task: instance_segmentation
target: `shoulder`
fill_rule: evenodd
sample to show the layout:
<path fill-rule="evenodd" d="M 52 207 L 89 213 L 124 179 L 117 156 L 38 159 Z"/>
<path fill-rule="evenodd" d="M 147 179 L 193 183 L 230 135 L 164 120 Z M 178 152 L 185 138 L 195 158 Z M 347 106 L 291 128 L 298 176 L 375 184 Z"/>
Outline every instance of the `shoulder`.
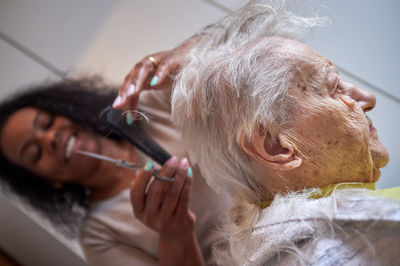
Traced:
<path fill-rule="evenodd" d="M 287 197 L 277 197 L 269 208 L 260 213 L 260 218 L 245 242 L 237 243 L 237 247 L 244 246 L 246 251 L 238 252 L 242 256 L 237 260 L 244 264 L 253 261 L 255 265 L 267 263 L 286 265 L 300 262 L 313 265 L 338 265 L 349 262 L 365 264 L 374 263 L 387 263 L 396 258 L 395 250 L 400 250 L 400 205 L 392 201 L 373 196 L 364 191 L 342 190 L 329 197 L 316 200 L 311 200 L 303 195 L 291 195 Z M 385 249 L 386 245 L 394 248 Z M 231 249 L 236 246 L 231 244 Z"/>

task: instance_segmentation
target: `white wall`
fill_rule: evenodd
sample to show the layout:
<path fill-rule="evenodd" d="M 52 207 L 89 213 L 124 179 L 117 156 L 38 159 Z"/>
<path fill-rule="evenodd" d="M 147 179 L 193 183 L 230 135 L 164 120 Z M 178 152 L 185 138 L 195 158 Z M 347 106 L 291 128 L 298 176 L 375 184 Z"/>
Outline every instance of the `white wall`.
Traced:
<path fill-rule="evenodd" d="M 381 178 L 377 184 L 378 189 L 400 185 L 399 175 L 400 171 L 400 140 L 399 136 L 400 126 L 398 115 L 400 111 L 400 102 L 383 94 L 373 87 L 382 89 L 400 99 L 400 69 L 398 65 L 400 61 L 400 52 L 398 48 L 400 41 L 400 18 L 398 14 L 400 10 L 400 1 L 394 0 L 377 1 L 371 0 L 338 0 L 334 1 L 322 0 L 317 0 L 313 3 L 327 6 L 321 10 L 333 20 L 333 25 L 316 31 L 314 35 L 307 43 L 323 55 L 330 59 L 338 66 L 374 86 L 370 86 L 342 72 L 342 79 L 350 81 L 362 88 L 373 92 L 377 98 L 376 108 L 368 114 L 372 119 L 374 125 L 377 129 L 379 137 L 388 150 L 391 160 L 387 166 L 383 168 Z"/>
<path fill-rule="evenodd" d="M 94 1 L 64 0 L 0 0 L 0 31 L 35 53 L 61 71 L 76 75 L 83 72 L 88 74 L 99 73 L 109 81 L 118 84 L 133 64 L 148 53 L 171 48 L 183 39 L 188 37 L 203 26 L 213 22 L 227 10 L 246 2 L 242 0 L 156 0 L 137 1 L 123 0 L 118 1 L 98 0 Z M 399 97 L 400 93 L 396 87 L 400 80 L 399 69 L 396 64 L 400 61 L 400 54 L 396 48 L 399 41 L 400 20 L 397 14 L 400 3 L 396 0 L 375 1 L 359 0 L 338 0 L 334 1 L 314 0 L 316 4 L 325 4 L 330 8 L 322 10 L 334 20 L 334 24 L 316 32 L 308 43 L 339 66 L 360 78 Z M 84 265 L 83 261 L 66 246 L 58 241 L 51 232 L 45 231 L 23 212 L 7 201 L 4 197 L 0 197 L 0 247 L 6 250 L 24 265 Z M 0 39 L 0 97 L 4 97 L 18 88 L 47 80 L 59 79 L 54 74 L 4 41 Z M 371 114 L 382 140 L 390 152 L 392 161 L 383 171 L 382 180 L 378 182 L 378 187 L 387 187 L 400 184 L 397 174 L 400 170 L 399 137 L 400 127 L 396 116 L 400 111 L 399 103 L 375 91 L 378 100 L 377 107 Z M 361 82 L 354 80 L 361 87 L 374 90 Z M 344 79 L 353 80 L 350 76 L 342 75 Z"/>

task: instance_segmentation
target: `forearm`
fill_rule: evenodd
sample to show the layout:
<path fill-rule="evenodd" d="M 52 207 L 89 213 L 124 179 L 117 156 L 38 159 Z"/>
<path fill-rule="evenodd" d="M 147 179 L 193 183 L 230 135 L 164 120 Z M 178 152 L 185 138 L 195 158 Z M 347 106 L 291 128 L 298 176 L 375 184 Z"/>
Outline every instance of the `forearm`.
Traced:
<path fill-rule="evenodd" d="M 195 234 L 193 231 L 192 233 L 176 238 L 174 237 L 164 236 L 160 234 L 158 251 L 159 253 L 159 266 L 187 265 L 191 265 L 196 266 L 205 265 L 204 259 Z"/>

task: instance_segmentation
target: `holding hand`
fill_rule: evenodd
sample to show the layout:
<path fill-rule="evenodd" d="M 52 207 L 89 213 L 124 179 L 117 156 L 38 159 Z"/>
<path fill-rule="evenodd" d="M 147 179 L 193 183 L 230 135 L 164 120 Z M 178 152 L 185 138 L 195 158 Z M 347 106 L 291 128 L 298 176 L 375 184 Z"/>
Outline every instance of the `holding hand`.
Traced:
<path fill-rule="evenodd" d="M 149 186 L 149 183 L 154 172 L 154 166 L 152 162 L 147 163 L 137 174 L 131 189 L 131 202 L 135 216 L 146 225 L 159 233 L 158 249 L 159 263 L 161 266 L 168 265 L 191 265 L 196 266 L 204 265 L 204 259 L 194 232 L 195 220 L 195 216 L 189 209 L 190 190 L 193 178 L 191 169 L 186 158 L 182 160 L 178 163 L 177 158 L 174 156 L 165 163 L 157 175 L 168 178 L 174 178 L 174 182 L 168 182 L 155 178 Z"/>
<path fill-rule="evenodd" d="M 149 186 L 148 184 L 154 172 L 154 167 L 152 162 L 147 163 L 137 174 L 131 189 L 131 202 L 135 216 L 147 226 L 160 233 L 160 237 L 166 237 L 170 239 L 177 239 L 186 235 L 190 235 L 194 232 L 195 216 L 189 209 L 190 188 L 192 183 L 192 171 L 186 158 L 182 160 L 178 163 L 177 158 L 174 156 L 165 163 L 158 174 L 160 176 L 170 178 L 174 178 L 174 182 L 166 182 L 155 178 Z"/>
<path fill-rule="evenodd" d="M 181 45 L 171 50 L 160 52 L 147 56 L 135 65 L 125 78 L 123 83 L 120 88 L 119 93 L 113 104 L 113 108 L 124 110 L 137 110 L 139 95 L 144 90 L 155 89 L 170 88 L 172 85 L 172 81 L 171 77 L 178 72 L 185 60 L 188 52 L 192 47 L 193 41 L 189 40 Z"/>

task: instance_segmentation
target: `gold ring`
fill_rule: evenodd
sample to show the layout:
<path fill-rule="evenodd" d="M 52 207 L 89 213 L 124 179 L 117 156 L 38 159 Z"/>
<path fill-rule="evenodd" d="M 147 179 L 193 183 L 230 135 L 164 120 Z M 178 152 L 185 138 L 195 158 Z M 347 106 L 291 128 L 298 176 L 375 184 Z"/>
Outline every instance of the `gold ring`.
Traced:
<path fill-rule="evenodd" d="M 152 56 L 148 56 L 150 57 L 147 57 L 147 61 L 148 60 L 152 63 L 155 68 L 157 68 L 157 63 L 156 59 Z"/>

